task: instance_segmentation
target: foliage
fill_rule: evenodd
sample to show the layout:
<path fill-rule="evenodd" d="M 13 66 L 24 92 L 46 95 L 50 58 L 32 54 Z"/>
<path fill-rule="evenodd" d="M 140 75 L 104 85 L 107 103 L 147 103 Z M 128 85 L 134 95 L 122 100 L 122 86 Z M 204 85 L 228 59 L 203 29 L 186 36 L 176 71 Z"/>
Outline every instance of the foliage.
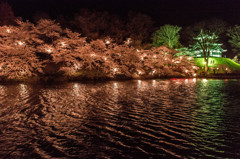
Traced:
<path fill-rule="evenodd" d="M 36 76 L 37 72 L 41 72 L 42 64 L 38 59 L 36 55 L 35 54 L 35 50 L 32 44 L 33 44 L 34 40 L 34 36 L 31 32 L 29 28 L 33 27 L 31 23 L 25 22 L 27 23 L 20 23 L 19 21 L 19 25 L 16 27 L 11 26 L 11 27 L 4 26 L 0 27 L 0 66 L 0 72 L 1 76 L 5 76 L 9 79 L 23 79 L 26 77 L 31 77 Z"/>
<path fill-rule="evenodd" d="M 177 56 L 189 56 L 193 57 L 194 56 L 194 52 L 190 49 L 186 47 L 181 47 L 183 48 L 174 49 L 178 52 L 174 55 Z"/>
<path fill-rule="evenodd" d="M 180 37 L 179 32 L 181 29 L 181 27 L 169 25 L 163 25 L 165 26 L 161 26 L 159 30 L 155 31 L 153 34 L 153 45 L 156 47 L 163 45 L 170 48 L 170 49 L 177 48 L 179 45 L 179 39 Z"/>
<path fill-rule="evenodd" d="M 240 50 L 240 27 L 239 25 L 235 25 L 235 26 L 229 29 L 228 28 L 227 35 L 229 38 L 230 38 L 228 42 L 229 42 L 232 47 L 232 51 L 236 54 L 239 54 Z"/>
<path fill-rule="evenodd" d="M 239 64 L 240 62 L 238 58 L 238 56 L 236 56 L 232 59 L 231 60 Z"/>
<path fill-rule="evenodd" d="M 165 47 L 155 47 L 150 50 L 139 50 L 126 43 L 121 45 L 114 43 L 112 39 L 108 37 L 104 39 L 98 39 L 87 42 L 85 37 L 82 37 L 78 32 L 73 32 L 69 29 L 63 29 L 59 24 L 52 20 L 41 19 L 36 25 L 29 22 L 17 21 L 17 26 L 4 26 L 0 27 L 0 78 L 22 80 L 29 79 L 34 77 L 57 76 L 62 75 L 69 78 L 122 78 L 149 78 L 173 75 L 189 76 L 193 74 L 192 64 L 187 58 L 183 57 L 174 58 L 174 51 Z"/>
<path fill-rule="evenodd" d="M 210 54 L 211 54 L 215 52 L 220 53 L 226 51 L 221 48 L 221 44 L 217 43 L 218 37 L 216 34 L 212 33 L 204 33 L 204 32 L 202 29 L 201 31 L 197 37 L 194 37 L 194 39 L 196 42 L 196 44 L 192 46 L 192 50 L 197 54 L 203 55 L 204 59 L 205 67 L 205 73 L 208 73 L 208 66 Z"/>

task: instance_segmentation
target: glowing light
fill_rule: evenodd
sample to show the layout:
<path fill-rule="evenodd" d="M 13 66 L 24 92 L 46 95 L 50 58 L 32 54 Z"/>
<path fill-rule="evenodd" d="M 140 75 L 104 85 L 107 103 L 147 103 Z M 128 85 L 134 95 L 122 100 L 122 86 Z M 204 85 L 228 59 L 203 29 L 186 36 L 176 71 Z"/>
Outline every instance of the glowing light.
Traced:
<path fill-rule="evenodd" d="M 66 46 L 66 43 L 65 42 L 61 42 L 61 46 L 64 47 Z"/>
<path fill-rule="evenodd" d="M 144 60 L 144 57 L 141 57 L 141 60 Z"/>
<path fill-rule="evenodd" d="M 156 58 L 156 55 L 154 55 L 153 58 Z"/>
<path fill-rule="evenodd" d="M 186 73 L 188 73 L 188 70 L 185 70 Z"/>
<path fill-rule="evenodd" d="M 20 88 L 19 92 L 21 96 L 26 96 L 28 94 L 27 85 L 23 84 L 20 84 Z"/>
<path fill-rule="evenodd" d="M 76 70 L 79 69 L 79 64 L 74 64 L 74 67 Z"/>
<path fill-rule="evenodd" d="M 107 57 L 104 57 L 105 62 L 107 59 Z"/>
<path fill-rule="evenodd" d="M 141 84 L 141 80 L 138 80 L 138 84 Z"/>
<path fill-rule="evenodd" d="M 18 41 L 18 45 L 22 45 L 21 46 L 25 44 L 21 41 Z"/>
<path fill-rule="evenodd" d="M 76 82 L 73 86 L 74 89 L 79 89 L 79 84 L 77 83 Z"/>
<path fill-rule="evenodd" d="M 226 72 L 228 69 L 229 68 L 226 68 Z"/>
<path fill-rule="evenodd" d="M 20 84 L 20 88 L 24 91 L 26 91 L 26 85 L 24 84 Z"/>
<path fill-rule="evenodd" d="M 138 74 L 141 75 L 143 73 L 140 71 L 138 71 Z"/>
<path fill-rule="evenodd" d="M 78 83 L 75 83 L 73 86 L 73 91 L 76 96 L 79 96 L 80 95 L 79 90 L 80 88 Z"/>
<path fill-rule="evenodd" d="M 5 94 L 5 89 L 3 85 L 0 85 L 0 94 Z"/>
<path fill-rule="evenodd" d="M 10 29 L 6 29 L 7 34 L 8 33 L 11 33 L 11 30 Z"/>
<path fill-rule="evenodd" d="M 118 68 L 115 68 L 113 70 L 115 74 L 118 70 Z"/>
<path fill-rule="evenodd" d="M 191 60 L 192 58 L 193 57 L 188 57 L 188 60 Z"/>
<path fill-rule="evenodd" d="M 50 48 L 49 48 L 45 50 L 49 53 L 52 53 L 52 49 Z"/>
<path fill-rule="evenodd" d="M 118 84 L 119 83 L 115 82 L 112 84 L 114 85 L 114 89 L 117 89 L 118 88 Z"/>
<path fill-rule="evenodd" d="M 152 86 L 155 87 L 156 85 L 156 80 L 153 80 L 152 82 Z"/>
<path fill-rule="evenodd" d="M 137 52 L 140 52 L 140 50 L 136 49 Z"/>
<path fill-rule="evenodd" d="M 193 69 L 196 69 L 196 66 L 192 66 Z"/>
<path fill-rule="evenodd" d="M 22 70 L 20 71 L 21 75 L 25 75 L 26 73 L 26 71 L 24 70 Z"/>
<path fill-rule="evenodd" d="M 126 43 L 129 44 L 131 43 L 131 38 L 128 38 Z"/>
<path fill-rule="evenodd" d="M 207 79 L 203 79 L 203 82 L 206 83 L 207 81 Z"/>
<path fill-rule="evenodd" d="M 207 62 L 203 62 L 204 66 L 206 63 Z"/>
<path fill-rule="evenodd" d="M 185 79 L 185 82 L 188 82 L 188 79 Z"/>
<path fill-rule="evenodd" d="M 195 78 L 196 74 L 196 73 L 194 73 L 193 75 Z"/>
<path fill-rule="evenodd" d="M 196 82 L 196 78 L 193 78 L 193 82 Z"/>
<path fill-rule="evenodd" d="M 157 71 L 155 70 L 153 70 L 152 73 L 153 74 Z"/>
<path fill-rule="evenodd" d="M 216 69 L 219 70 L 219 68 Z"/>
<path fill-rule="evenodd" d="M 107 39 L 106 44 L 110 44 L 110 41 L 108 40 Z"/>

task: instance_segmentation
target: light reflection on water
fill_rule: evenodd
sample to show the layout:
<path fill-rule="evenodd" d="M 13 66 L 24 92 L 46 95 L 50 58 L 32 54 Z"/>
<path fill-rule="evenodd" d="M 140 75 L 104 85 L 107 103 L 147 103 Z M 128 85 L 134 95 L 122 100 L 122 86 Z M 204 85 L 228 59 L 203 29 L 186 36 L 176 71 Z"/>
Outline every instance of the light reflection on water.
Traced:
<path fill-rule="evenodd" d="M 19 84 L 19 88 L 20 86 L 19 92 L 20 96 L 24 97 L 25 96 L 28 94 L 27 85 L 25 84 Z"/>
<path fill-rule="evenodd" d="M 0 85 L 0 156 L 3 158 L 152 158 L 206 158 L 210 157 L 215 158 L 240 158 L 240 129 L 239 125 L 240 119 L 240 100 L 238 96 L 240 92 L 239 88 L 240 84 L 239 80 L 220 80 L 198 79 L 192 79 L 150 80 L 116 81 L 112 81 L 103 83 L 69 83 L 58 85 L 29 85 L 25 84 L 13 85 Z"/>

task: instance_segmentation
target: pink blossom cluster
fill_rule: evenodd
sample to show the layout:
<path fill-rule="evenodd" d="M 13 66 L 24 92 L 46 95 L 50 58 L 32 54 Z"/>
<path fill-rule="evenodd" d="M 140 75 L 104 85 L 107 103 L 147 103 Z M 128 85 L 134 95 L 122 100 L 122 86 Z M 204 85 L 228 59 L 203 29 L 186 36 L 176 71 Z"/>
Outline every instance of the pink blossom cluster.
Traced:
<path fill-rule="evenodd" d="M 86 37 L 82 37 L 80 33 L 74 32 L 67 28 L 63 28 L 57 23 L 55 21 L 42 19 L 36 24 L 26 22 L 18 21 L 16 26 L 0 26 L 0 77 L 3 79 L 16 79 L 21 80 L 36 77 L 52 75 L 53 76 L 60 76 L 70 78 L 126 78 L 154 78 L 176 76 L 194 76 L 194 67 L 191 59 L 183 56 L 179 57 L 173 55 L 177 52 L 163 46 L 156 48 L 154 47 L 148 50 L 138 49 L 131 47 L 129 38 L 122 45 L 118 45 L 109 37 L 89 41 Z"/>

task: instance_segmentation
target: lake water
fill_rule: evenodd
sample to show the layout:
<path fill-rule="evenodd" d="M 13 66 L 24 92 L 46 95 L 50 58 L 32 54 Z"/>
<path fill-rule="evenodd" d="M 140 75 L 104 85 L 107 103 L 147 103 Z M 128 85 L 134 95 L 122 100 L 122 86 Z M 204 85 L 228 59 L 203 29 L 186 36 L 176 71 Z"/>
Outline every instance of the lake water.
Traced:
<path fill-rule="evenodd" d="M 0 85 L 0 158 L 97 158 L 216 158 L 240 158 L 240 80 L 235 80 L 172 79 L 170 80 L 138 80 L 118 82 L 112 81 L 101 83 L 70 83 L 51 85 L 30 85 L 26 84 Z"/>

